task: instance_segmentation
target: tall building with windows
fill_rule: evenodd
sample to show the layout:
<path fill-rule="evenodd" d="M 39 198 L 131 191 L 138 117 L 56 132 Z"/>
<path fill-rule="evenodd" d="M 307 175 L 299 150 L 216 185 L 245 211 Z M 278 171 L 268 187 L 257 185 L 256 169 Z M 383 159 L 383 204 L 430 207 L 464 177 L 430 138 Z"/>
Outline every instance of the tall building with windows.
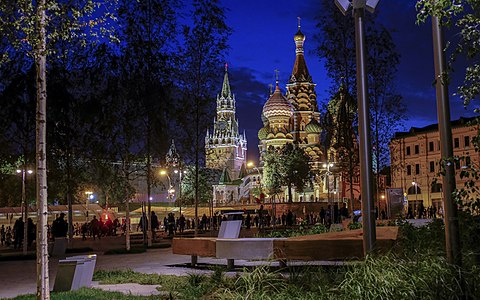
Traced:
<path fill-rule="evenodd" d="M 434 206 L 439 210 L 442 206 L 442 197 L 443 199 L 441 178 L 439 178 L 440 167 L 439 162 L 441 160 L 440 147 L 440 140 L 438 128 L 438 123 L 420 128 L 413 127 L 407 132 L 397 132 L 390 143 L 391 169 L 391 188 L 402 188 L 406 197 L 414 212 L 415 212 L 421 204 L 425 207 Z M 477 167 L 480 160 L 480 154 L 475 149 L 473 143 L 473 138 L 478 136 L 480 126 L 475 122 L 475 118 L 461 118 L 451 122 L 452 132 L 453 150 L 454 156 L 464 157 L 466 158 L 455 162 L 456 180 L 457 189 L 463 186 L 463 182 L 460 176 L 460 171 L 467 168 L 474 163 Z"/>
<path fill-rule="evenodd" d="M 235 96 L 231 91 L 228 74 L 228 65 L 225 65 L 225 73 L 221 93 L 217 95 L 216 104 L 216 118 L 214 119 L 213 132 L 207 131 L 205 139 L 206 163 L 206 168 L 223 170 L 225 167 L 229 174 L 230 178 L 235 179 L 239 176 L 241 168 L 246 162 L 247 142 L 245 132 L 240 135 L 238 121 L 236 118 L 236 103 Z"/>

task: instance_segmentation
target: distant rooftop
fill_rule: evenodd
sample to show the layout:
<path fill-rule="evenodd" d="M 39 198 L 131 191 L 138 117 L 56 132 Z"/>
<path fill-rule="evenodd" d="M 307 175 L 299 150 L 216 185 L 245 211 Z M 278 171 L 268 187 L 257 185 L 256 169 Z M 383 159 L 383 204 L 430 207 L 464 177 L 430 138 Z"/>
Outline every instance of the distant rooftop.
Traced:
<path fill-rule="evenodd" d="M 403 132 L 396 132 L 394 138 L 392 139 L 406 138 L 404 137 L 414 136 L 420 133 L 433 132 L 438 131 L 438 123 L 433 124 L 423 127 L 411 127 L 409 131 Z M 452 121 L 451 122 L 451 127 L 453 128 L 458 127 L 462 127 L 471 125 L 478 124 L 480 123 L 480 119 L 477 117 L 460 117 L 459 119 Z"/>

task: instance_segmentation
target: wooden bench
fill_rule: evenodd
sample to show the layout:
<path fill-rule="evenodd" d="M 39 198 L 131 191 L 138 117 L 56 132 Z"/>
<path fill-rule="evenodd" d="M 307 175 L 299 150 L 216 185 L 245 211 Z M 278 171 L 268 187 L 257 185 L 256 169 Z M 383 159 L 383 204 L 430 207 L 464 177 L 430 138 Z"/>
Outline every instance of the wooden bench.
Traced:
<path fill-rule="evenodd" d="M 359 259 L 363 258 L 363 233 L 362 229 L 348 231 L 336 232 L 305 236 L 286 238 L 248 238 L 232 239 L 210 238 L 173 238 L 172 250 L 174 254 L 187 255 L 192 255 L 192 266 L 196 265 L 198 256 L 205 257 L 223 258 L 227 260 L 227 266 L 231 269 L 234 265 L 234 259 L 243 259 L 247 260 L 260 259 L 278 259 L 282 264 L 289 260 L 302 260 L 306 261 L 321 260 L 336 260 Z M 377 227 L 377 233 L 376 251 L 380 253 L 384 253 L 390 250 L 393 246 L 398 234 L 398 227 Z"/>

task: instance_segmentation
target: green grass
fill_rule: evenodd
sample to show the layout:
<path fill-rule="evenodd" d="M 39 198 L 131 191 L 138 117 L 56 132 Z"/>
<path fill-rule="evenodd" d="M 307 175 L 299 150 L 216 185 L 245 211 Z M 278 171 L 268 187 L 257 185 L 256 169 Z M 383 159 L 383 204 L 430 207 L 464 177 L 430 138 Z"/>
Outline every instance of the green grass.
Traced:
<path fill-rule="evenodd" d="M 448 264 L 444 256 L 444 229 L 441 222 L 434 222 L 425 228 L 415 228 L 407 223 L 401 226 L 398 244 L 389 254 L 368 256 L 365 260 L 353 262 L 343 266 L 320 266 L 288 267 L 278 270 L 267 265 L 245 270 L 233 277 L 225 276 L 225 267 L 213 266 L 211 275 L 190 274 L 182 277 L 139 273 L 130 270 L 114 271 L 99 271 L 94 273 L 94 280 L 104 284 L 135 283 L 150 285 L 159 285 L 159 290 L 166 292 L 166 296 L 137 297 L 91 289 L 84 289 L 73 292 L 52 294 L 52 299 L 180 299 L 184 300 L 204 299 L 213 300 L 218 299 L 281 300 L 288 299 L 309 300 L 326 299 L 330 300 L 377 299 L 461 299 L 480 299 L 480 265 L 465 264 L 462 269 Z M 32 295 L 15 299 L 34 299 Z"/>
<path fill-rule="evenodd" d="M 165 296 L 148 296 L 150 297 L 140 296 L 128 295 L 118 292 L 113 292 L 105 291 L 98 289 L 91 289 L 83 288 L 76 291 L 51 293 L 51 299 L 54 300 L 58 299 L 79 300 L 117 300 L 126 300 L 133 299 L 131 300 L 142 299 L 169 299 Z M 35 299 L 35 295 L 32 294 L 30 295 L 19 296 L 12 299 L 19 300 L 26 300 Z"/>

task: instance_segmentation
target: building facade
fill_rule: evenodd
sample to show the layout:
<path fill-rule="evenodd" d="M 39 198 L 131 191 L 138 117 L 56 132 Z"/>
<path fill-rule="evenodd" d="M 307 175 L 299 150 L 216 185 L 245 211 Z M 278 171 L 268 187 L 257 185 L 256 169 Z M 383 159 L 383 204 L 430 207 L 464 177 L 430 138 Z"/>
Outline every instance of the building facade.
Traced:
<path fill-rule="evenodd" d="M 420 206 L 427 207 L 434 206 L 440 213 L 443 209 L 442 199 L 443 199 L 441 178 L 439 177 L 441 156 L 440 151 L 440 139 L 438 129 L 438 124 L 434 124 L 420 128 L 413 127 L 407 132 L 398 132 L 390 142 L 391 170 L 391 188 L 402 188 L 409 205 L 415 213 Z M 460 178 L 460 171 L 468 167 L 472 164 L 477 165 L 480 161 L 480 157 L 473 144 L 473 138 L 478 136 L 479 125 L 474 122 L 474 118 L 461 118 L 451 122 L 452 131 L 453 151 L 454 156 L 465 157 L 465 160 L 459 160 L 455 162 L 456 183 L 457 188 L 462 187 L 464 182 Z"/>
<path fill-rule="evenodd" d="M 236 118 L 236 103 L 235 96 L 231 91 L 228 74 L 228 68 L 226 64 L 224 78 L 221 93 L 217 95 L 216 116 L 214 120 L 213 128 L 213 132 L 207 131 L 205 139 L 206 163 L 206 168 L 222 170 L 226 168 L 229 173 L 230 178 L 236 179 L 239 175 L 242 167 L 246 162 L 247 142 L 245 133 L 240 134 L 238 121 Z"/>
<path fill-rule="evenodd" d="M 264 126 L 258 131 L 260 158 L 260 165 L 263 166 L 263 155 L 270 147 L 280 148 L 287 144 L 292 144 L 296 147 L 302 148 L 309 157 L 312 168 L 320 173 L 324 172 L 323 180 L 319 177 L 312 187 L 308 186 L 302 193 L 294 193 L 292 201 L 327 201 L 330 197 L 327 192 L 331 191 L 333 199 L 333 186 L 328 187 L 329 179 L 325 176 L 327 171 L 324 166 L 327 161 L 326 149 L 321 140 L 322 128 L 320 124 L 321 118 L 318 108 L 314 83 L 308 69 L 304 55 L 304 48 L 305 36 L 302 32 L 299 24 L 297 32 L 294 36 L 295 50 L 295 60 L 289 80 L 286 86 L 286 94 L 282 93 L 277 80 L 275 89 L 263 107 L 261 118 Z M 287 192 L 279 198 L 280 203 L 286 201 L 287 197 Z M 338 193 L 337 198 L 341 199 L 340 190 L 336 190 Z"/>

